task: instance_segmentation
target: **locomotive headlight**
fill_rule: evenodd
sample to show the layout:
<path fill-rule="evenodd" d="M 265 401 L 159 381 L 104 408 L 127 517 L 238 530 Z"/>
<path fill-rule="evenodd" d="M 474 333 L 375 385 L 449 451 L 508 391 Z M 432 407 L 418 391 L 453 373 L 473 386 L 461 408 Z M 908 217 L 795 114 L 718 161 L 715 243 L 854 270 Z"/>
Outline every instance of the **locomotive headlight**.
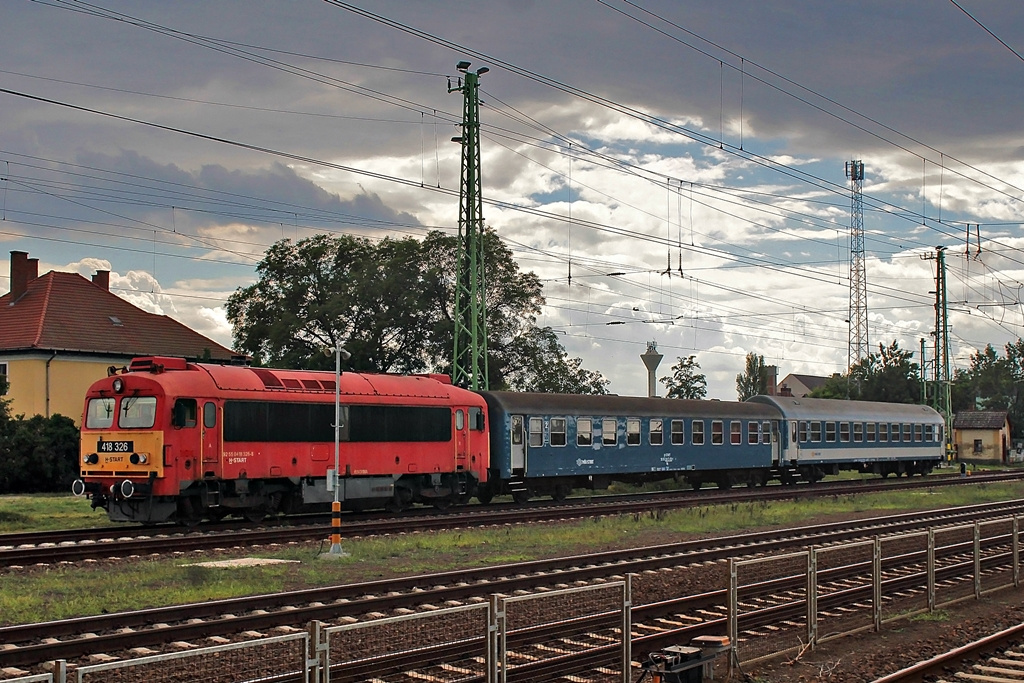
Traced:
<path fill-rule="evenodd" d="M 97 453 L 92 453 L 85 456 L 84 459 L 85 464 L 92 465 L 98 463 L 99 457 Z"/>
<path fill-rule="evenodd" d="M 142 453 L 133 453 L 129 458 L 130 463 L 134 465 L 146 464 L 148 460 L 146 454 Z"/>
<path fill-rule="evenodd" d="M 122 393 L 124 390 L 124 383 L 122 378 L 115 378 L 112 383 L 113 391 L 118 394 Z"/>

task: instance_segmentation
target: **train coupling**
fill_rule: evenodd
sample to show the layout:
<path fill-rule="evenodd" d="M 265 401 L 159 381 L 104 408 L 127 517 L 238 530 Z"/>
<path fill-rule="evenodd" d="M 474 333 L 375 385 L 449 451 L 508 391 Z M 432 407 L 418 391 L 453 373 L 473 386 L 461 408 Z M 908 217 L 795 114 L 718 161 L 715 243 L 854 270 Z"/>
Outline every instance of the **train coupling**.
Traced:
<path fill-rule="evenodd" d="M 690 646 L 670 646 L 649 654 L 648 661 L 643 664 L 641 682 L 650 678 L 651 683 L 703 683 L 714 679 L 713 664 L 718 655 L 730 649 L 730 638 L 723 636 L 701 636 L 691 641 Z"/>

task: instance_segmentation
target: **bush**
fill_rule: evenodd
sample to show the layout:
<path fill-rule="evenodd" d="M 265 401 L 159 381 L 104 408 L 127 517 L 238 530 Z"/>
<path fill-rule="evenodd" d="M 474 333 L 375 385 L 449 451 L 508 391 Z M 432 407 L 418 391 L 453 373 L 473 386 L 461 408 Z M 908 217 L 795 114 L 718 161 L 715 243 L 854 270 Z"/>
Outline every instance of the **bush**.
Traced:
<path fill-rule="evenodd" d="M 78 474 L 79 433 L 72 420 L 62 415 L 55 415 L 48 418 L 37 415 L 27 418 L 21 415 L 10 418 L 8 402 L 0 402 L 0 494 L 47 492 L 66 492 Z"/>

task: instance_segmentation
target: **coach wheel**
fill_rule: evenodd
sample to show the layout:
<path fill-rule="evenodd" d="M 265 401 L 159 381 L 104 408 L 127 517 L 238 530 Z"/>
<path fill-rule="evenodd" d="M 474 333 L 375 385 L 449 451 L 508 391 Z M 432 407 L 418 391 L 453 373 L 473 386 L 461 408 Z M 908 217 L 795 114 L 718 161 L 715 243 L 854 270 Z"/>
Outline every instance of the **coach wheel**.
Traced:
<path fill-rule="evenodd" d="M 529 490 L 515 490 L 512 495 L 514 502 L 518 504 L 524 504 L 530 500 L 531 494 Z"/>
<path fill-rule="evenodd" d="M 689 483 L 693 491 L 697 491 L 701 489 L 703 482 L 698 479 L 690 479 Z"/>
<path fill-rule="evenodd" d="M 557 502 L 564 502 L 571 492 L 571 487 L 567 484 L 556 484 L 552 496 L 553 500 Z"/>
<path fill-rule="evenodd" d="M 726 477 L 717 480 L 717 487 L 722 490 L 727 490 L 732 488 L 732 482 Z"/>

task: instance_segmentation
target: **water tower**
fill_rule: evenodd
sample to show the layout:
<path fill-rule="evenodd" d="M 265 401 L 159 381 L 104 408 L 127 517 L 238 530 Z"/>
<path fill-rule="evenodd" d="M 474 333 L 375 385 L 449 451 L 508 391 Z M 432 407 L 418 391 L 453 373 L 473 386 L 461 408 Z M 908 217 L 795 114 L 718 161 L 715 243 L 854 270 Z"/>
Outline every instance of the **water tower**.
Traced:
<path fill-rule="evenodd" d="M 662 359 L 663 355 L 657 352 L 656 343 L 655 341 L 648 342 L 646 353 L 639 355 L 648 371 L 648 397 L 658 397 L 656 370 Z"/>

